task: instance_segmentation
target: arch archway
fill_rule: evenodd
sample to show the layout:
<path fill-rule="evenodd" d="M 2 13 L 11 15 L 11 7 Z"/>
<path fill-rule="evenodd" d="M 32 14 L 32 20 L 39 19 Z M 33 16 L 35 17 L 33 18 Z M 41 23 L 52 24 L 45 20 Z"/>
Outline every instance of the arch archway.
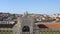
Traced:
<path fill-rule="evenodd" d="M 24 26 L 22 29 L 23 32 L 29 32 L 30 30 L 31 29 L 27 26 Z"/>

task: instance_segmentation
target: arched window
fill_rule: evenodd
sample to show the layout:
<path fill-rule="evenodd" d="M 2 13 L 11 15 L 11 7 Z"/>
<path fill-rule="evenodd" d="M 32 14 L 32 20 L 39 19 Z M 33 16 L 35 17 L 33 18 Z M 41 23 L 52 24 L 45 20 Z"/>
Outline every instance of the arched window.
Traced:
<path fill-rule="evenodd" d="M 24 26 L 22 29 L 23 32 L 29 32 L 30 28 L 28 26 Z"/>

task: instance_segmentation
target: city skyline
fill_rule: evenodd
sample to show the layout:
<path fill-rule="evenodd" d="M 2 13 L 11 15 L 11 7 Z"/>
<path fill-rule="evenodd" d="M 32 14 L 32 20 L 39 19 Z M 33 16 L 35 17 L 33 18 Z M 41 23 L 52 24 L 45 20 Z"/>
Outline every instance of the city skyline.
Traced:
<path fill-rule="evenodd" d="M 59 5 L 60 1 L 60 0 L 0 0 L 0 12 L 1 12 L 14 13 L 19 14 L 23 13 L 27 11 L 30 13 L 45 14 L 55 14 L 60 13 L 60 3 Z"/>

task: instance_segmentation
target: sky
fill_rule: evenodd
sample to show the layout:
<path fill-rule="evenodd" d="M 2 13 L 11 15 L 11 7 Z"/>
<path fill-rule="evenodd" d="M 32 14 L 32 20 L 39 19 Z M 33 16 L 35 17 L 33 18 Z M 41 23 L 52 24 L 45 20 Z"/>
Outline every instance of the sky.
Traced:
<path fill-rule="evenodd" d="M 10 13 L 21 14 L 27 11 L 29 13 L 42 14 L 55 14 L 60 13 L 60 0 L 0 0 L 0 12 Z"/>

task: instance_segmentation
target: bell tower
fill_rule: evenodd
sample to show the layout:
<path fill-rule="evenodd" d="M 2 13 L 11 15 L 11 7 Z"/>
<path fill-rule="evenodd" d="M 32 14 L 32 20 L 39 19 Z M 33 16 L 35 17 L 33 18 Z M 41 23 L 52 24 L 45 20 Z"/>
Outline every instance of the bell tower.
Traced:
<path fill-rule="evenodd" d="M 29 15 L 27 11 L 24 15 L 23 17 L 22 15 L 21 22 L 21 33 L 24 34 L 33 34 L 33 29 L 34 21 L 32 17 L 30 16 Z"/>

